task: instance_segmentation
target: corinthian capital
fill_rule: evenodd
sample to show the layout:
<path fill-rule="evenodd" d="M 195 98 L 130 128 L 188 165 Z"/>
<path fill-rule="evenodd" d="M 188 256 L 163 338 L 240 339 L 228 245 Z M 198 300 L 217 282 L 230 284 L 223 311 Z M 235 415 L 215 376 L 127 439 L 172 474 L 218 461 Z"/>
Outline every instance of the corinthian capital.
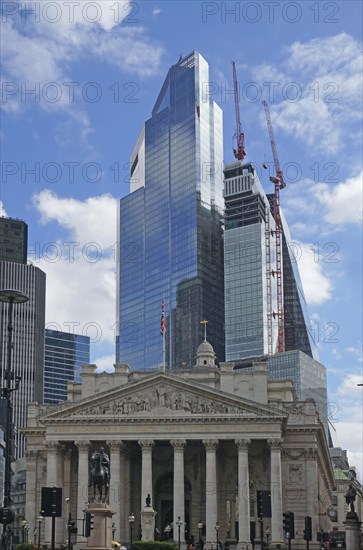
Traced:
<path fill-rule="evenodd" d="M 277 439 L 268 439 L 267 442 L 271 450 L 281 450 L 281 449 L 283 441 L 282 439 L 275 438 Z"/>
<path fill-rule="evenodd" d="M 155 443 L 154 440 L 149 439 L 145 439 L 143 440 L 139 440 L 138 443 L 141 447 L 143 452 L 151 452 L 153 447 Z"/>
<path fill-rule="evenodd" d="M 109 440 L 111 441 L 106 441 L 106 444 L 109 446 L 110 452 L 119 452 L 121 449 L 123 445 L 123 442 L 120 440 Z"/>
<path fill-rule="evenodd" d="M 46 450 L 47 448 L 47 454 L 52 454 L 57 455 L 60 450 L 60 446 L 58 442 L 54 441 L 46 441 L 45 444 Z"/>
<path fill-rule="evenodd" d="M 186 444 L 186 440 L 184 439 L 178 439 L 174 440 L 170 440 L 170 443 L 173 447 L 175 452 L 176 451 L 183 451 Z"/>
<path fill-rule="evenodd" d="M 206 451 L 214 451 L 216 450 L 219 443 L 220 442 L 216 439 L 211 439 L 209 440 L 204 440 L 202 441 Z"/>
<path fill-rule="evenodd" d="M 235 443 L 238 449 L 238 451 L 248 451 L 248 448 L 251 442 L 251 439 L 237 439 L 236 438 Z"/>
<path fill-rule="evenodd" d="M 75 445 L 78 447 L 78 451 L 81 452 L 88 452 L 89 446 L 90 446 L 90 442 L 88 441 L 75 441 Z"/>

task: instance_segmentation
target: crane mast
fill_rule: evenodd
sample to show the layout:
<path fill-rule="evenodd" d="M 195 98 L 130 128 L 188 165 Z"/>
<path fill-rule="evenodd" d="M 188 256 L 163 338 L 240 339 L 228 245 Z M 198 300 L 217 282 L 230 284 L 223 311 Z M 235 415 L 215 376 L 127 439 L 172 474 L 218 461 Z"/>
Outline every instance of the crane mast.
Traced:
<path fill-rule="evenodd" d="M 270 181 L 274 184 L 274 204 L 275 234 L 276 256 L 276 271 L 274 274 L 269 268 L 269 277 L 276 274 L 277 290 L 277 313 L 272 312 L 272 316 L 278 320 L 278 330 L 277 351 L 282 353 L 285 349 L 284 336 L 284 322 L 283 299 L 282 259 L 281 235 L 282 227 L 280 213 L 280 201 L 279 190 L 286 187 L 279 161 L 273 131 L 268 103 L 264 100 L 263 103 L 272 151 L 276 176 L 270 177 Z M 271 315 L 269 315 L 268 323 L 269 329 L 269 336 L 268 341 L 272 349 L 272 337 L 271 335 L 272 327 L 272 322 Z M 273 353 L 270 348 L 268 353 Z M 271 278 L 268 287 L 271 286 Z M 269 230 L 269 235 L 272 233 Z"/>
<path fill-rule="evenodd" d="M 244 144 L 244 134 L 241 129 L 240 113 L 239 106 L 239 99 L 238 84 L 236 70 L 234 61 L 232 61 L 233 72 L 234 94 L 235 107 L 236 123 L 236 130 L 235 134 L 237 142 L 237 146 L 234 150 L 234 155 L 238 160 L 242 161 L 246 155 Z"/>

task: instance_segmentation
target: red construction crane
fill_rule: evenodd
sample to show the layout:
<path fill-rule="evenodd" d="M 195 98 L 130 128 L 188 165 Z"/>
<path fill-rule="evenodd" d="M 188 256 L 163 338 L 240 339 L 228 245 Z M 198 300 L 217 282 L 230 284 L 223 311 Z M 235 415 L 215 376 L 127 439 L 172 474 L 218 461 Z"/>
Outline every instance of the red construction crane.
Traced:
<path fill-rule="evenodd" d="M 276 271 L 270 275 L 276 276 L 277 288 L 277 312 L 272 312 L 273 319 L 277 317 L 278 325 L 278 332 L 277 351 L 282 353 L 285 349 L 284 338 L 284 322 L 283 299 L 282 259 L 281 236 L 282 227 L 280 213 L 280 202 L 279 191 L 286 187 L 279 161 L 273 131 L 269 108 L 267 102 L 263 101 L 265 113 L 274 162 L 276 177 L 270 177 L 270 181 L 274 184 L 274 206 L 273 210 L 275 223 L 276 255 Z M 273 320 L 269 319 L 270 327 Z"/>
<path fill-rule="evenodd" d="M 232 61 L 233 72 L 234 94 L 235 105 L 236 123 L 236 129 L 235 134 L 237 143 L 237 147 L 233 149 L 234 156 L 239 160 L 242 161 L 246 155 L 244 144 L 244 134 L 241 129 L 240 113 L 239 106 L 239 99 L 238 84 L 235 65 L 235 61 Z"/>

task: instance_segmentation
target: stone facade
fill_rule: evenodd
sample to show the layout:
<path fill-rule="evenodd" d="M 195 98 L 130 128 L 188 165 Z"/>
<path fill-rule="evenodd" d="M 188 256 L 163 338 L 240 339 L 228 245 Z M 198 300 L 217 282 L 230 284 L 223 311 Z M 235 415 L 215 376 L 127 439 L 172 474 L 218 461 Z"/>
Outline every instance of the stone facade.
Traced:
<path fill-rule="evenodd" d="M 109 502 L 114 513 L 115 540 L 126 541 L 130 539 L 128 517 L 131 512 L 135 514 L 134 539 L 139 535 L 140 516 L 147 495 L 151 494 L 151 504 L 156 513 L 156 527 L 161 534 L 169 523 L 174 530 L 174 539 L 178 538 L 175 522 L 179 515 L 186 522 L 180 533 L 182 543 L 192 537 L 196 543 L 199 536 L 198 521 L 203 523 L 202 537 L 208 548 L 215 548 L 217 522 L 219 526 L 218 539 L 244 549 L 260 532 L 257 504 L 257 491 L 268 490 L 271 495 L 271 518 L 263 518 L 263 529 L 270 528 L 270 546 L 284 545 L 283 511 L 294 511 L 296 537 L 294 548 L 306 548 L 303 538 L 304 516 L 312 516 L 313 532 L 331 530 L 332 524 L 327 513 L 333 502 L 334 478 L 324 431 L 314 401 L 298 402 L 291 381 L 268 382 L 267 366 L 256 363 L 251 372 L 233 369 L 234 363 L 223 363 L 218 367 L 213 365 L 177 372 L 129 372 L 127 365 L 115 365 L 114 373 L 96 373 L 96 365 L 84 365 L 81 384 L 69 384 L 69 401 L 57 406 L 29 405 L 28 426 L 23 430 L 27 438 L 27 492 L 26 513 L 30 533 L 34 529 L 37 515 L 40 509 L 41 486 L 63 486 L 63 518 L 57 521 L 56 544 L 65 543 L 65 498 L 70 498 L 70 509 L 81 534 L 84 507 L 91 497 L 88 486 L 88 463 L 92 451 L 103 446 L 110 456 L 111 470 Z M 50 520 L 46 519 L 42 536 L 45 542 L 50 541 Z M 85 539 L 78 536 L 78 548 L 85 547 Z M 315 536 L 310 548 L 318 547 Z"/>

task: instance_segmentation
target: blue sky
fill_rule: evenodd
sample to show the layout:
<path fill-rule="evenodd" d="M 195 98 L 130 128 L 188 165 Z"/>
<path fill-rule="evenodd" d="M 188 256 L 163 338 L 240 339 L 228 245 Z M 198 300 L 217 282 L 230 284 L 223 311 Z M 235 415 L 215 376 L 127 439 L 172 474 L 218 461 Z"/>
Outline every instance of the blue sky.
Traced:
<path fill-rule="evenodd" d="M 358 1 L 330 2 L 199 2 L 161 1 L 128 2 L 111 0 L 68 2 L 25 1 L 2 2 L 2 106 L 1 129 L 2 172 L 0 202 L 6 215 L 23 219 L 28 222 L 30 259 L 47 273 L 47 326 L 89 334 L 94 342 L 91 359 L 105 369 L 112 365 L 114 352 L 116 200 L 129 192 L 129 157 L 143 123 L 149 117 L 167 70 L 179 57 L 197 49 L 210 64 L 210 95 L 223 108 L 225 161 L 232 161 L 232 138 L 234 131 L 231 60 L 236 61 L 241 97 L 240 107 L 248 160 L 255 164 L 267 192 L 271 190 L 266 172 L 262 173 L 261 164 L 272 160 L 261 100 L 269 101 L 276 141 L 287 184 L 280 200 L 291 230 L 321 361 L 327 367 L 332 424 L 336 430 L 337 444 L 350 450 L 350 457 L 362 474 L 362 389 L 355 385 L 362 380 L 362 141 L 361 40 L 362 3 Z"/>

